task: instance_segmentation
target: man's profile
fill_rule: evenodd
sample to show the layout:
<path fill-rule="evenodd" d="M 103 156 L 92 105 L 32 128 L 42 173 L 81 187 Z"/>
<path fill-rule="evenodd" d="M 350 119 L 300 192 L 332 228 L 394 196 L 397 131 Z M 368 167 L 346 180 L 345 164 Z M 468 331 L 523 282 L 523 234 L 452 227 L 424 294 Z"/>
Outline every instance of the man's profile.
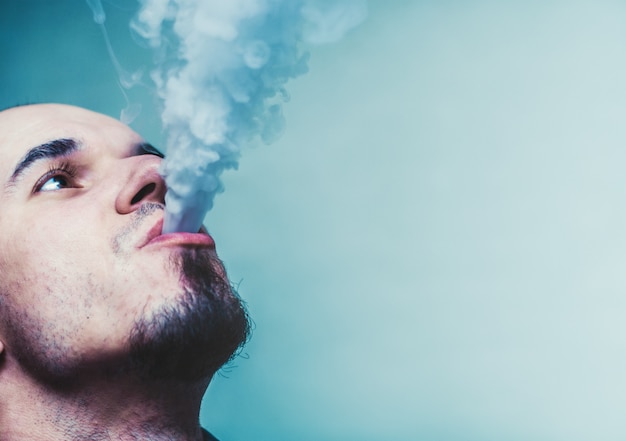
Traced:
<path fill-rule="evenodd" d="M 202 229 L 198 234 L 180 233 L 161 236 L 165 186 L 157 170 L 163 156 L 125 125 L 107 116 L 67 105 L 45 104 L 16 107 L 0 112 L 0 350 L 0 441 L 109 440 L 193 440 L 214 439 L 200 428 L 198 418 L 201 399 L 214 373 L 236 353 L 249 335 L 249 322 L 245 309 L 229 283 L 211 237 Z"/>

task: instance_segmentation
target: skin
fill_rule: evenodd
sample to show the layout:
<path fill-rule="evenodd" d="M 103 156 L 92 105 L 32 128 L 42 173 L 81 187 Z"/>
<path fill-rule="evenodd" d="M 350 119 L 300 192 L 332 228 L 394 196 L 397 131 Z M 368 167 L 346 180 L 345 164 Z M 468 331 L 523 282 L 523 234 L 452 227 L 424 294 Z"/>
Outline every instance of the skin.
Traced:
<path fill-rule="evenodd" d="M 146 379 L 118 370 L 129 351 L 129 334 L 138 318 L 179 302 L 182 295 L 180 271 L 172 263 L 172 255 L 185 246 L 205 247 L 207 253 L 215 252 L 196 235 L 175 237 L 169 241 L 142 247 L 150 232 L 163 218 L 162 209 L 142 210 L 142 206 L 163 207 L 165 186 L 158 170 L 162 158 L 152 154 L 139 154 L 136 146 L 144 140 L 126 126 L 109 117 L 72 106 L 47 104 L 19 107 L 0 112 L 0 210 L 0 440 L 136 439 L 201 440 L 202 436 L 198 421 L 200 401 L 213 373 L 191 380 Z M 75 177 L 48 173 L 64 161 L 56 159 L 37 162 L 13 185 L 5 187 L 16 165 L 33 146 L 61 138 L 78 140 L 82 148 L 65 159 L 75 168 Z M 28 363 L 22 355 L 26 350 L 40 355 L 40 359 Z M 69 379 L 72 387 L 58 387 L 60 379 Z M 224 277 L 223 267 L 214 268 Z"/>

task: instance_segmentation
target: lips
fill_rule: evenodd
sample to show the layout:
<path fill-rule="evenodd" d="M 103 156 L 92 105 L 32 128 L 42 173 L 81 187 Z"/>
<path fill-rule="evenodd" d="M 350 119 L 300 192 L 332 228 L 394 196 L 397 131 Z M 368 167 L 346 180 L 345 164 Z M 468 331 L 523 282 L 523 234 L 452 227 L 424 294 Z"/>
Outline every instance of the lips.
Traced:
<path fill-rule="evenodd" d="M 180 246 L 203 247 L 215 249 L 215 243 L 213 239 L 203 226 L 198 233 L 194 233 L 182 232 L 162 234 L 163 223 L 163 219 L 160 219 L 149 231 L 144 242 L 139 248 L 156 245 L 169 246 Z"/>

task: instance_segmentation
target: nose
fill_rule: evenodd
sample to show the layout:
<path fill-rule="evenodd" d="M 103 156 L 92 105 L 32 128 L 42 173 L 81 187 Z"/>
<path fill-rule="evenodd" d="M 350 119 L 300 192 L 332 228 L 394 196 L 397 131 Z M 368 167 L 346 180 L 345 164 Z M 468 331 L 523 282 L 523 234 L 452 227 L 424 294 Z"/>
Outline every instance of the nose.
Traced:
<path fill-rule="evenodd" d="M 164 205 L 165 201 L 166 186 L 162 177 L 158 172 L 158 168 L 161 162 L 161 158 L 151 155 L 143 155 L 127 158 L 125 166 L 129 169 L 126 179 L 120 190 L 115 202 L 115 206 L 118 213 L 123 214 L 128 214 L 133 212 L 146 203 L 156 203 Z"/>

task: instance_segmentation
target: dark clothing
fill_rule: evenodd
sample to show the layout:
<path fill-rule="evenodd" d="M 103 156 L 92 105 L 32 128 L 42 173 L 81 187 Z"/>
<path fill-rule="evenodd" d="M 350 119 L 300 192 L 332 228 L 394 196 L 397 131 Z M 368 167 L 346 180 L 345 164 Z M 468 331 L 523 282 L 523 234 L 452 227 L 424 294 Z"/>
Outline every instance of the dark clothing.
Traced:
<path fill-rule="evenodd" d="M 212 435 L 207 431 L 203 429 L 204 441 L 220 441 Z"/>

